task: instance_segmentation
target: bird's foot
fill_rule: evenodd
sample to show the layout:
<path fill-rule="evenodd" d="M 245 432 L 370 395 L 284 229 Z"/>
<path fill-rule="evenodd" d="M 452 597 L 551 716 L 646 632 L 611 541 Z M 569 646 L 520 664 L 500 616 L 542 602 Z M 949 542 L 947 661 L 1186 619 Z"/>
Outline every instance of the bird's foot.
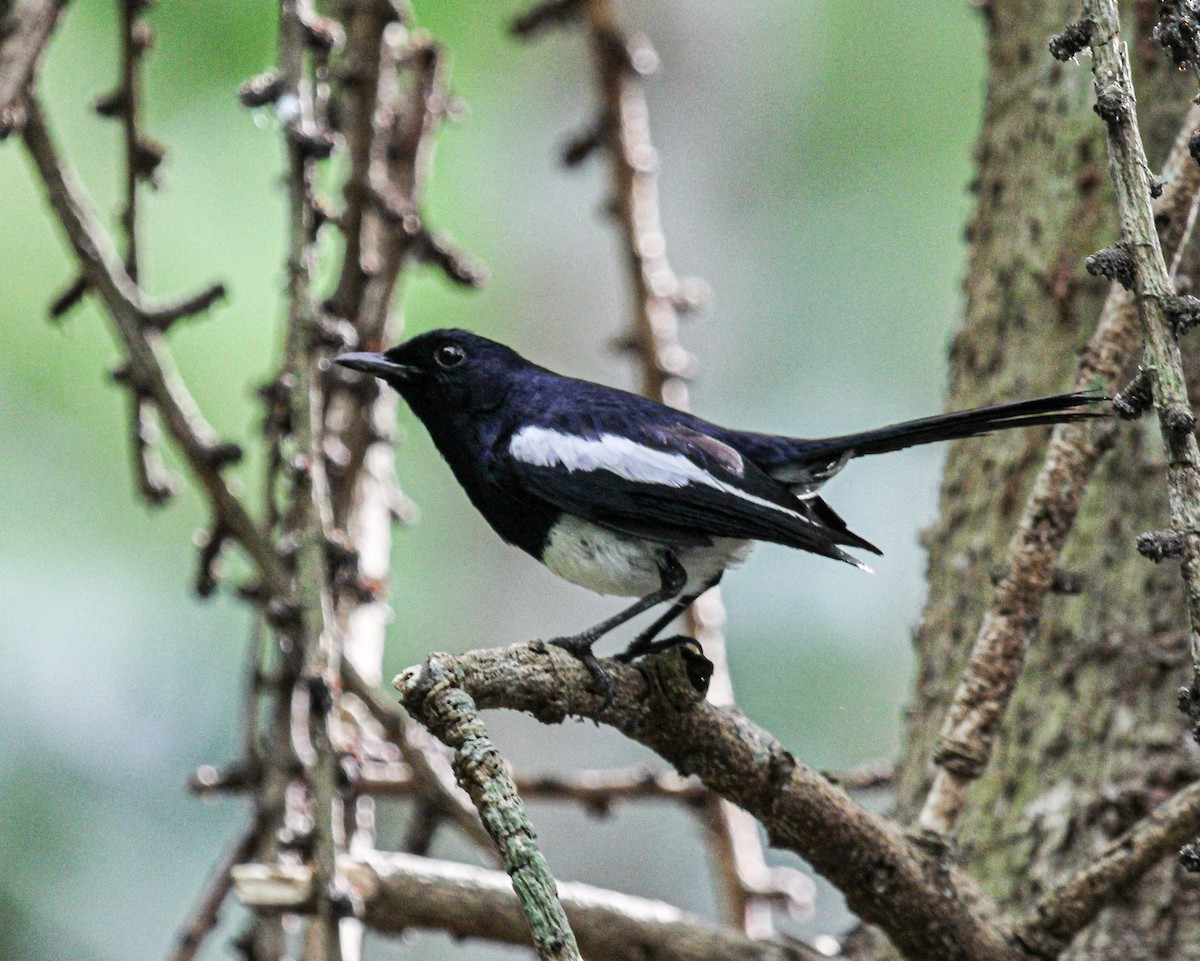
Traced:
<path fill-rule="evenodd" d="M 687 676 L 694 688 L 702 694 L 706 694 L 714 671 L 714 664 L 704 655 L 702 647 L 697 640 L 686 635 L 680 634 L 661 640 L 652 642 L 636 640 L 624 651 L 614 657 L 617 662 L 628 663 L 638 658 L 660 653 L 676 647 L 681 647 Z"/>
<path fill-rule="evenodd" d="M 595 639 L 585 633 L 577 635 L 552 639 L 548 643 L 563 649 L 581 661 L 592 677 L 596 690 L 603 698 L 597 714 L 603 713 L 611 706 L 614 695 L 613 683 L 599 663 L 592 650 Z"/>
<path fill-rule="evenodd" d="M 686 643 L 699 648 L 699 644 L 694 638 L 681 634 L 657 641 L 649 641 L 637 638 L 622 652 L 614 656 L 614 660 L 623 663 L 629 663 L 638 658 L 658 653 Z"/>

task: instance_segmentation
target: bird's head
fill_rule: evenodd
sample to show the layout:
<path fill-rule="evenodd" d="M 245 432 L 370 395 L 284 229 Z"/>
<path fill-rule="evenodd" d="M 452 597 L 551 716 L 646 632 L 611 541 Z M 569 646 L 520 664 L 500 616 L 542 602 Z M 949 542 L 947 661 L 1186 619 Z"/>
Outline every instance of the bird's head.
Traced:
<path fill-rule="evenodd" d="M 460 329 L 443 329 L 417 336 L 382 353 L 360 352 L 343 354 L 333 359 L 336 364 L 379 377 L 400 393 L 422 420 L 439 419 L 459 413 L 471 413 L 493 409 L 503 400 L 515 372 L 529 364 L 508 347 Z"/>

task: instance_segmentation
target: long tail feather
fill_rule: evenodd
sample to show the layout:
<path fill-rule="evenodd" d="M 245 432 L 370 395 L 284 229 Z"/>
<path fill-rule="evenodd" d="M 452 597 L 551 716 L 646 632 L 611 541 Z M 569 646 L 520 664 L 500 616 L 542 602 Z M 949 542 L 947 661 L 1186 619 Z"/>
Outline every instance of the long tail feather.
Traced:
<path fill-rule="evenodd" d="M 785 484 L 800 498 L 810 498 L 852 458 L 889 452 L 926 444 L 989 434 L 996 431 L 1085 420 L 1109 416 L 1107 411 L 1097 407 L 1110 399 L 1096 392 L 1075 392 L 933 416 L 858 433 L 819 439 L 802 439 L 747 433 L 730 434 L 730 442 L 772 477 Z"/>
<path fill-rule="evenodd" d="M 982 435 L 1001 430 L 1084 420 L 1107 416 L 1107 412 L 1095 409 L 1097 405 L 1108 401 L 1108 397 L 1090 392 L 1075 392 L 933 416 L 854 434 L 803 442 L 801 459 L 817 461 L 884 453 L 931 443 Z"/>

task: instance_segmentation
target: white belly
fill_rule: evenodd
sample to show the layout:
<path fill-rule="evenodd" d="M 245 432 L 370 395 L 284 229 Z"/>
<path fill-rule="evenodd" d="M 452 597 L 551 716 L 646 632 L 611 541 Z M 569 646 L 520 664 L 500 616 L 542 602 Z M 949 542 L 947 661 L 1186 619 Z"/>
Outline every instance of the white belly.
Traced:
<path fill-rule="evenodd" d="M 562 578 L 601 594 L 643 598 L 662 587 L 660 571 L 667 551 L 671 550 L 689 576 L 683 594 L 698 592 L 722 571 L 743 562 L 753 547 L 753 541 L 729 538 L 715 538 L 711 546 L 676 548 L 609 531 L 585 520 L 564 515 L 552 530 L 541 558 L 545 566 Z"/>

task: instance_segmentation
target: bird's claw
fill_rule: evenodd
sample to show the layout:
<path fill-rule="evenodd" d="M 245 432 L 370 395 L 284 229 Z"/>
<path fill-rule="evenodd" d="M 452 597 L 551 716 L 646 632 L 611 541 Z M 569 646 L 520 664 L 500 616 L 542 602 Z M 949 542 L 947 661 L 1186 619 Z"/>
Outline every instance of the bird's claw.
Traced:
<path fill-rule="evenodd" d="M 592 651 L 593 639 L 583 635 L 577 635 L 552 639 L 548 643 L 563 649 L 578 659 L 591 675 L 597 692 L 602 698 L 601 703 L 596 713 L 601 714 L 611 706 L 615 693 L 613 684 Z"/>
<path fill-rule="evenodd" d="M 642 642 L 636 640 L 624 651 L 616 655 L 612 658 L 621 663 L 630 663 L 636 659 L 660 653 L 680 645 L 689 644 L 699 647 L 699 642 L 683 633 L 665 639 L 649 642 Z"/>
<path fill-rule="evenodd" d="M 682 647 L 682 651 L 685 669 L 690 683 L 701 695 L 706 695 L 714 670 L 714 664 L 703 654 L 703 649 L 698 640 L 683 634 L 661 640 L 640 645 L 636 642 L 623 652 L 615 656 L 614 660 L 623 663 L 628 663 L 636 659 L 661 653 L 675 647 Z"/>

